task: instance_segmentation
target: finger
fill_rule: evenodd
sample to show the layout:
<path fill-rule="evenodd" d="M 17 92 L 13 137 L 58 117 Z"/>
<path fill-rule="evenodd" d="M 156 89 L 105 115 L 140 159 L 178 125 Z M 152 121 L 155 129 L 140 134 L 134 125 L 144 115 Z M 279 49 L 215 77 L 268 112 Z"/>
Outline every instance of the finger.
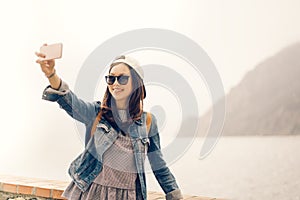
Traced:
<path fill-rule="evenodd" d="M 39 59 L 37 59 L 36 62 L 42 65 L 43 64 L 45 64 L 45 60 Z"/>
<path fill-rule="evenodd" d="M 37 59 L 36 62 L 37 63 L 41 64 L 41 60 L 39 59 Z"/>
<path fill-rule="evenodd" d="M 44 54 L 39 52 L 35 52 L 36 55 L 40 57 L 45 58 L 47 56 Z"/>

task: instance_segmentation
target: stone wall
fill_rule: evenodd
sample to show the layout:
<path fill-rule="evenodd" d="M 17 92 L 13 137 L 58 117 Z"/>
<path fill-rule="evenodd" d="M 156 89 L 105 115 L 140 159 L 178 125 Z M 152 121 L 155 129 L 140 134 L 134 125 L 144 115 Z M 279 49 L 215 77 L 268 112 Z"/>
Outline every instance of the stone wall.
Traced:
<path fill-rule="evenodd" d="M 18 194 L 6 192 L 0 191 L 0 200 L 49 200 L 49 198 L 38 197 L 31 195 Z"/>
<path fill-rule="evenodd" d="M 21 177 L 5 175 L 0 175 L 0 200 L 61 200 L 65 198 L 60 197 L 66 187 L 68 186 L 69 182 L 63 181 L 52 180 L 48 180 L 33 178 Z M 164 194 L 158 192 L 148 191 L 148 200 L 163 200 L 165 196 Z M 207 197 L 200 197 L 196 196 L 184 195 L 184 199 L 195 200 L 222 200 L 220 199 L 213 198 Z"/>

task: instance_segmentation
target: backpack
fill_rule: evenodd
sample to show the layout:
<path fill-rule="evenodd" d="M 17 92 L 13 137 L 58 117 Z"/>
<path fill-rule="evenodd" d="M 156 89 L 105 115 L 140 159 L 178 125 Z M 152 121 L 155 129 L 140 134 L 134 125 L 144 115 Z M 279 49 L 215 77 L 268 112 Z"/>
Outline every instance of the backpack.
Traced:
<path fill-rule="evenodd" d="M 147 133 L 148 135 L 150 130 L 152 120 L 152 116 L 150 112 L 147 112 L 146 116 L 147 114 L 146 119 Z"/>

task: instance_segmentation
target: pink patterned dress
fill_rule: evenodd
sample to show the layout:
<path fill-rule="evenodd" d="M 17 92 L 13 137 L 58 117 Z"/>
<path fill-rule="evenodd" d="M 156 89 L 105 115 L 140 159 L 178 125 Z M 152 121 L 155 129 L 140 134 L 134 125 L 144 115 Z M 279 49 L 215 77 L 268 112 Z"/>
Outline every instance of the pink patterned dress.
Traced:
<path fill-rule="evenodd" d="M 137 176 L 134 157 L 132 144 L 129 136 L 120 134 L 112 146 L 104 153 L 103 158 L 103 166 L 102 170 L 87 190 L 83 192 L 77 187 L 73 181 L 69 185 L 65 190 L 62 195 L 64 197 L 70 200 L 141 200 L 142 196 L 141 192 L 137 191 L 136 186 L 136 182 Z M 126 114 L 125 110 L 119 110 L 119 115 L 122 121 L 126 121 Z"/>

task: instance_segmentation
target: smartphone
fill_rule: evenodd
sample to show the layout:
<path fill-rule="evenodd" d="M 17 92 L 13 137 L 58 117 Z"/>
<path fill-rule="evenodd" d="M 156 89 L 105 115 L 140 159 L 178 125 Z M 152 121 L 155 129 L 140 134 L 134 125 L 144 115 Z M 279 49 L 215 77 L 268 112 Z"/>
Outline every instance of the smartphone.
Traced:
<path fill-rule="evenodd" d="M 62 57 L 62 43 L 55 43 L 57 44 L 46 45 L 48 46 L 43 46 L 40 48 L 40 52 L 46 55 L 46 57 L 41 59 L 44 60 L 58 59 Z"/>

